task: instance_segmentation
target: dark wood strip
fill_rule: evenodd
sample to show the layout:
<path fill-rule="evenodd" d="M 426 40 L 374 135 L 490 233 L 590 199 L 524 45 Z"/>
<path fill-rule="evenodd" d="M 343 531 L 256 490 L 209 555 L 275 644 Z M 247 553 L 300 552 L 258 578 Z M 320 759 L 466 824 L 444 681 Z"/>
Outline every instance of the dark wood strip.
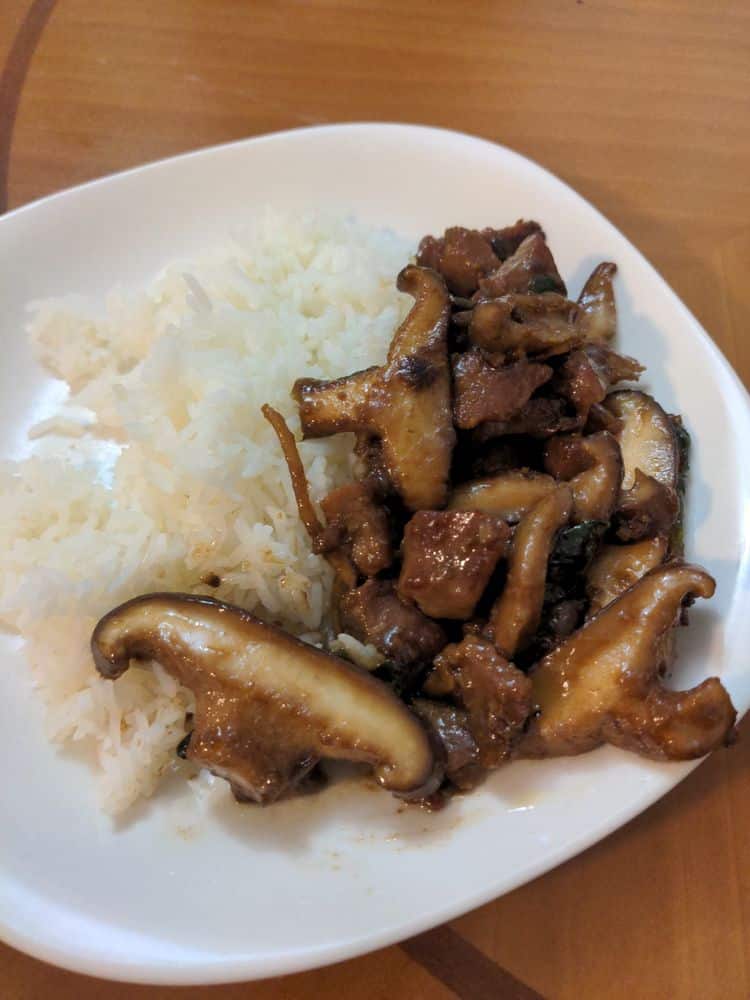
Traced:
<path fill-rule="evenodd" d="M 13 129 L 24 83 L 33 55 L 46 24 L 56 4 L 56 0 L 34 0 L 23 19 L 9 52 L 0 79 L 0 213 L 6 212 L 8 204 L 9 161 Z"/>
<path fill-rule="evenodd" d="M 463 1000 L 545 1000 L 542 996 L 490 959 L 481 951 L 448 926 L 442 926 L 401 943 L 401 947 L 409 956 Z"/>

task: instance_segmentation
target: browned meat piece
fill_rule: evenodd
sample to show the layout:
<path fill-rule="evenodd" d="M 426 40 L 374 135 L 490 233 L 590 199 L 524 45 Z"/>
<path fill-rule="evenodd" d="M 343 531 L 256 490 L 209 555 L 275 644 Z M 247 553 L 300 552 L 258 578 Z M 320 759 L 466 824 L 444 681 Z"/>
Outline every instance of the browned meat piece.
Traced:
<path fill-rule="evenodd" d="M 92 637 L 92 654 L 100 675 L 114 680 L 129 668 L 131 659 L 159 662 L 170 675 L 194 692 L 197 703 L 185 756 L 229 781 L 238 797 L 264 803 L 273 801 L 296 785 L 322 757 L 364 762 L 373 765 L 378 783 L 397 794 L 409 798 L 432 794 L 442 778 L 423 727 L 386 686 L 359 669 L 252 617 L 242 609 L 207 598 L 180 594 L 153 594 L 139 597 L 113 610 L 98 623 Z"/>
<path fill-rule="evenodd" d="M 425 237 L 420 244 L 417 255 L 417 264 L 432 268 L 442 275 L 450 291 L 456 295 L 464 297 L 471 296 L 477 289 L 479 278 L 495 270 L 500 265 L 500 260 L 495 254 L 488 239 L 481 232 L 461 227 L 451 227 L 445 231 L 444 237 L 438 240 L 430 236 Z"/>
<path fill-rule="evenodd" d="M 589 341 L 602 342 L 612 339 L 616 332 L 617 318 L 613 284 L 613 280 L 617 269 L 614 263 L 602 262 L 594 270 L 584 286 L 578 299 L 577 325 Z"/>
<path fill-rule="evenodd" d="M 479 760 L 479 749 L 469 726 L 469 716 L 465 709 L 419 697 L 413 702 L 412 709 L 425 724 L 441 756 L 446 778 L 462 791 L 468 791 L 476 787 L 483 779 L 486 773 Z"/>
<path fill-rule="evenodd" d="M 439 658 L 447 664 L 456 679 L 458 697 L 468 712 L 470 729 L 478 746 L 480 763 L 487 768 L 495 768 L 509 758 L 523 731 L 523 727 L 532 710 L 532 685 L 528 677 L 506 660 L 488 640 L 469 633 L 460 644 L 447 646 Z"/>
<path fill-rule="evenodd" d="M 665 637 L 679 619 L 682 602 L 689 596 L 712 597 L 715 584 L 702 568 L 674 562 L 651 571 L 549 654 L 533 670 L 533 700 L 538 711 L 521 746 L 520 755 L 542 757 L 583 753 L 605 742 L 657 759 L 686 760 L 702 756 L 731 739 L 736 714 L 729 697 L 718 678 L 711 678 L 687 692 L 664 689 L 658 679 Z"/>
<path fill-rule="evenodd" d="M 637 381 L 645 369 L 638 361 L 631 357 L 619 354 L 605 345 L 597 343 L 587 343 L 583 349 L 595 369 L 610 388 L 623 381 Z"/>
<path fill-rule="evenodd" d="M 403 562 L 398 584 L 398 592 L 403 598 L 414 601 L 424 613 L 434 618 L 466 619 L 471 616 L 499 560 L 506 554 L 511 531 L 502 519 L 484 513 L 463 511 L 420 511 L 407 523 L 403 543 Z"/>
<path fill-rule="evenodd" d="M 615 438 L 606 431 L 585 437 L 578 435 L 559 435 L 550 439 L 545 448 L 545 470 L 560 480 L 567 481 L 573 492 L 573 523 L 580 523 L 593 520 L 608 522 L 617 504 L 623 473 L 623 464 L 619 446 Z"/>
<path fill-rule="evenodd" d="M 553 391 L 569 401 L 578 416 L 579 426 L 583 427 L 588 419 L 592 407 L 603 402 L 610 388 L 619 381 L 638 379 L 644 368 L 632 358 L 619 355 L 602 345 L 592 344 L 572 352 L 560 368 L 552 384 Z"/>
<path fill-rule="evenodd" d="M 341 598 L 339 608 L 342 629 L 362 642 L 374 645 L 384 656 L 400 665 L 430 663 L 447 642 L 443 629 L 420 612 L 418 608 L 401 600 L 396 591 L 393 581 L 371 579 L 361 586 L 346 592 Z"/>
<path fill-rule="evenodd" d="M 534 221 L 518 220 L 514 225 L 498 229 L 487 228 L 482 231 L 482 235 L 489 241 L 498 258 L 503 261 L 512 255 L 526 238 L 535 233 L 539 233 L 545 238 L 541 225 Z"/>
<path fill-rule="evenodd" d="M 618 538 L 625 542 L 635 541 L 660 535 L 669 535 L 680 513 L 679 499 L 677 493 L 668 486 L 636 469 L 633 485 L 621 493 L 615 516 Z"/>
<path fill-rule="evenodd" d="M 471 481 L 456 487 L 451 495 L 448 506 L 449 510 L 473 510 L 496 515 L 507 522 L 515 524 L 542 498 L 555 490 L 556 484 L 552 477 L 544 474 L 522 469 L 515 469 L 484 479 Z"/>
<path fill-rule="evenodd" d="M 382 446 L 382 463 L 391 482 L 410 509 L 440 508 L 446 501 L 451 455 L 456 436 L 452 422 L 450 377 L 447 353 L 447 329 L 450 306 L 447 291 L 441 278 L 432 270 L 410 266 L 399 274 L 398 287 L 414 296 L 416 301 L 409 315 L 394 336 L 385 365 L 329 382 L 313 379 L 299 379 L 292 392 L 299 405 L 301 423 L 305 437 L 319 437 L 343 431 L 355 431 L 380 438 Z"/>
<path fill-rule="evenodd" d="M 334 490 L 321 501 L 321 507 L 326 517 L 327 525 L 324 533 L 325 545 L 332 549 L 343 548 L 347 553 L 360 573 L 366 576 L 373 576 L 385 569 L 391 564 L 393 557 L 387 513 L 383 507 L 375 503 L 371 489 L 361 483 L 351 483 Z"/>
<path fill-rule="evenodd" d="M 541 232 L 534 232 L 525 238 L 514 253 L 509 257 L 493 272 L 479 280 L 479 294 L 483 298 L 494 298 L 513 292 L 537 294 L 548 292 L 556 292 L 566 296 L 566 287 L 557 269 L 553 257 Z"/>
<path fill-rule="evenodd" d="M 574 324 L 575 305 L 561 295 L 550 293 L 544 295 L 510 294 L 494 299 L 480 299 L 470 312 L 456 314 L 454 322 L 467 324 L 470 342 L 487 351 L 504 355 L 508 360 L 534 356 L 537 360 L 566 352 L 582 343 L 583 337 Z"/>
<path fill-rule="evenodd" d="M 562 399 L 546 397 L 534 397 L 518 411 L 516 415 L 505 421 L 488 421 L 480 426 L 475 432 L 479 443 L 507 435 L 526 435 L 540 440 L 548 438 L 555 434 L 569 431 L 578 428 L 578 418 L 566 415 L 566 405 Z"/>
<path fill-rule="evenodd" d="M 582 350 L 575 350 L 567 357 L 554 379 L 553 390 L 569 402 L 577 415 L 579 427 L 583 427 L 587 420 L 591 407 L 595 404 L 601 403 L 606 397 L 608 385 L 596 370 L 586 352 Z"/>
<path fill-rule="evenodd" d="M 640 579 L 648 572 L 662 563 L 667 556 L 667 539 L 656 537 L 628 545 L 606 545 L 592 562 L 586 573 L 586 591 L 590 601 L 588 613 L 590 617 L 598 612 Z"/>
<path fill-rule="evenodd" d="M 570 489 L 567 485 L 561 485 L 552 493 L 540 500 L 525 516 L 516 528 L 510 554 L 507 578 L 503 591 L 493 607 L 487 628 L 498 650 L 506 656 L 511 657 L 528 643 L 538 628 L 543 606 L 548 562 L 557 533 L 569 520 L 573 501 Z"/>
<path fill-rule="evenodd" d="M 455 678 L 446 662 L 439 655 L 435 660 L 433 666 L 424 679 L 422 687 L 423 693 L 431 698 L 441 698 L 454 694 L 456 687 Z"/>
<path fill-rule="evenodd" d="M 550 367 L 540 364 L 531 364 L 525 361 L 498 368 L 490 366 L 479 349 L 474 348 L 465 353 L 456 356 L 453 361 L 454 389 L 454 420 L 459 429 L 471 429 L 486 421 L 505 421 L 515 415 L 527 402 L 534 391 L 551 378 L 553 373 Z"/>

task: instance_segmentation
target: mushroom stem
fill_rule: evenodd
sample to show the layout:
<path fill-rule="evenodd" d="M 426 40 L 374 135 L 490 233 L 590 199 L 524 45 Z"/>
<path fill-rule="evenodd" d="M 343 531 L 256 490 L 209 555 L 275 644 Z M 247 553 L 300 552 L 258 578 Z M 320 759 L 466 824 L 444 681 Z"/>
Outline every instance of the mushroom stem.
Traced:
<path fill-rule="evenodd" d="M 509 659 L 530 640 L 539 625 L 542 612 L 548 561 L 558 530 L 568 522 L 573 502 L 571 489 L 563 483 L 536 504 L 520 521 L 513 539 L 505 587 L 492 609 L 488 626 L 488 632 L 500 652 Z"/>
<path fill-rule="evenodd" d="M 568 481 L 573 494 L 572 523 L 580 523 L 591 520 L 609 521 L 616 504 L 623 474 L 623 464 L 619 446 L 615 438 L 605 430 L 585 437 L 578 435 L 565 435 L 551 438 L 545 449 L 545 470 L 561 480 Z"/>

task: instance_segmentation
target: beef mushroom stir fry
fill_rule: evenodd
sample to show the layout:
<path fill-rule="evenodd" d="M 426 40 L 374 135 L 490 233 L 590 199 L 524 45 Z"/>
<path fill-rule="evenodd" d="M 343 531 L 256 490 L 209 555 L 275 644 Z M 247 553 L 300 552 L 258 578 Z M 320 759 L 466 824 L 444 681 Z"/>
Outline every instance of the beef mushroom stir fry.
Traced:
<path fill-rule="evenodd" d="M 97 625 L 91 645 L 100 674 L 116 679 L 133 659 L 157 661 L 195 694 L 196 711 L 180 753 L 228 780 L 237 798 L 268 804 L 298 788 L 323 758 L 368 762 L 379 784 L 402 798 L 438 805 L 449 791 L 473 789 L 488 772 L 514 759 L 578 754 L 607 743 L 657 759 L 685 760 L 701 756 L 733 739 L 735 710 L 719 678 L 710 678 L 689 691 L 672 690 L 662 683 L 674 657 L 673 628 L 686 622 L 689 602 L 713 595 L 714 582 L 706 571 L 683 561 L 683 515 L 688 439 L 681 421 L 636 387 L 643 366 L 610 346 L 616 332 L 615 264 L 597 265 L 575 301 L 569 296 L 539 223 L 522 220 L 504 229 L 454 227 L 421 241 L 416 259 L 398 276 L 398 287 L 415 298 L 381 365 L 329 381 L 301 377 L 291 388 L 305 439 L 353 431 L 356 477 L 313 503 L 294 436 L 279 411 L 264 406 L 288 465 L 299 513 L 314 552 L 328 560 L 334 577 L 331 629 L 378 650 L 370 672 L 211 598 L 169 594 L 146 595 L 112 611 Z"/>

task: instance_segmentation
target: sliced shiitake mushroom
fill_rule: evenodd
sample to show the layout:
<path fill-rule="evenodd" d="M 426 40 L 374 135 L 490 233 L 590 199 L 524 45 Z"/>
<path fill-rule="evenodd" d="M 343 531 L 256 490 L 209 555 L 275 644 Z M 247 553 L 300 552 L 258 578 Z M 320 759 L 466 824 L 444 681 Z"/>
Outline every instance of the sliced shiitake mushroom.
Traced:
<path fill-rule="evenodd" d="M 617 514 L 619 536 L 627 542 L 660 534 L 668 534 L 680 518 L 680 503 L 678 491 L 680 472 L 680 450 L 674 422 L 651 396 L 636 390 L 624 390 L 613 393 L 606 398 L 605 406 L 618 419 L 620 426 L 617 436 L 622 455 L 624 468 L 621 494 Z"/>
<path fill-rule="evenodd" d="M 657 536 L 627 545 L 605 545 L 589 566 L 586 573 L 586 591 L 590 602 L 588 612 L 589 618 L 597 613 L 644 576 L 648 572 L 660 565 L 667 556 L 667 538 Z"/>
<path fill-rule="evenodd" d="M 575 305 L 561 295 L 551 293 L 544 295 L 509 294 L 493 299 L 480 299 L 470 313 L 460 314 L 455 318 L 458 323 L 467 322 L 470 341 L 477 347 L 512 360 L 533 356 L 538 360 L 564 353 L 583 342 L 583 335 L 574 325 Z"/>
<path fill-rule="evenodd" d="M 394 334 L 385 366 L 372 368 L 337 380 L 298 379 L 292 392 L 298 404 L 304 437 L 320 437 L 344 431 L 376 436 L 382 444 L 382 463 L 393 486 L 410 510 L 441 508 L 446 502 L 451 455 L 455 439 L 452 417 L 450 377 L 447 352 L 447 330 L 450 307 L 448 292 L 441 277 L 430 269 L 410 265 L 399 274 L 398 288 L 414 296 L 415 304 L 404 322 Z"/>
<path fill-rule="evenodd" d="M 628 489 L 633 485 L 636 469 L 676 491 L 679 468 L 679 452 L 673 422 L 658 403 L 649 395 L 639 390 L 622 390 L 610 394 L 606 400 L 606 406 L 620 422 L 621 428 L 617 436 L 624 462 L 623 489 Z"/>
<path fill-rule="evenodd" d="M 634 481 L 630 488 L 621 492 L 616 513 L 616 534 L 623 542 L 628 542 L 660 535 L 669 535 L 676 523 L 679 515 L 680 503 L 677 492 L 637 468 Z"/>
<path fill-rule="evenodd" d="M 501 653 L 509 659 L 530 640 L 538 628 L 543 606 L 548 562 L 557 533 L 569 520 L 574 499 L 568 485 L 561 483 L 556 490 L 539 501 L 521 520 L 515 531 L 509 558 L 508 571 L 504 589 L 492 608 L 488 625 L 488 633 Z"/>
<path fill-rule="evenodd" d="M 576 325 L 588 341 L 602 342 L 610 340 L 615 336 L 617 327 L 617 317 L 613 283 L 617 268 L 614 263 L 602 262 L 594 270 L 587 280 L 579 296 Z"/>
<path fill-rule="evenodd" d="M 546 445 L 544 457 L 545 470 L 560 480 L 567 481 L 573 493 L 574 502 L 572 518 L 575 524 L 590 521 L 609 521 L 617 503 L 623 474 L 623 464 L 619 446 L 615 438 L 606 431 L 584 437 L 577 435 L 561 435 L 551 438 Z"/>
<path fill-rule="evenodd" d="M 468 510 L 485 512 L 502 518 L 512 524 L 516 523 L 540 500 L 554 491 L 557 485 L 553 477 L 545 474 L 528 470 L 512 470 L 486 479 L 474 480 L 456 487 L 450 497 L 448 505 L 448 510 Z"/>
<path fill-rule="evenodd" d="M 322 757 L 371 763 L 378 783 L 406 799 L 429 795 L 440 783 L 430 743 L 420 723 L 387 687 L 356 666 L 307 644 L 235 607 L 211 599 L 181 594 L 149 594 L 130 601 L 108 613 L 95 628 L 91 642 L 95 665 L 101 675 L 114 680 L 127 670 L 132 659 L 159 662 L 166 671 L 195 693 L 196 709 L 186 757 L 229 781 L 237 795 L 262 803 L 271 802 L 296 785 Z"/>
<path fill-rule="evenodd" d="M 665 637 L 679 618 L 683 600 L 695 596 L 711 598 L 716 584 L 707 572 L 699 567 L 676 562 L 652 570 L 544 658 L 532 671 L 533 697 L 537 712 L 520 748 L 521 755 L 540 757 L 579 754 L 606 742 L 656 759 L 685 760 L 702 756 L 730 740 L 737 712 L 719 679 L 710 678 L 688 692 L 663 688 L 658 677 Z"/>

